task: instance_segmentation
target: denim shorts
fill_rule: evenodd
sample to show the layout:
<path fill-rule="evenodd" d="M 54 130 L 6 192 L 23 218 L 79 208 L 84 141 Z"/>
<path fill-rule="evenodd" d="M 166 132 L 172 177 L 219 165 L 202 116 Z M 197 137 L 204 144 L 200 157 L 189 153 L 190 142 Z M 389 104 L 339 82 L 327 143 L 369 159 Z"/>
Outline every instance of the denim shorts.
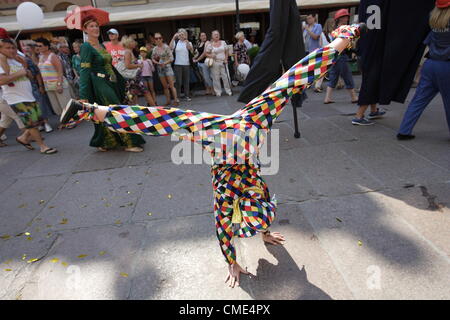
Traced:
<path fill-rule="evenodd" d="M 172 76 L 173 78 L 174 74 L 173 70 L 171 66 L 172 65 L 167 65 L 163 67 L 159 66 L 157 66 L 157 69 L 159 77 L 167 77 Z"/>
<path fill-rule="evenodd" d="M 153 82 L 153 77 L 151 76 L 142 76 L 143 81 L 149 82 Z"/>

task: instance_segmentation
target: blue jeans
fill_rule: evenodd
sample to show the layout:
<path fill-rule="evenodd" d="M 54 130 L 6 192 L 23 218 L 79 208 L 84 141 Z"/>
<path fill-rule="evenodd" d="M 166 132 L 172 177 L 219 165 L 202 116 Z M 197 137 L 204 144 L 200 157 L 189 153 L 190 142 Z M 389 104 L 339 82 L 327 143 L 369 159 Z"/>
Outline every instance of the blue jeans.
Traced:
<path fill-rule="evenodd" d="M 439 93 L 441 93 L 445 110 L 447 123 L 450 131 L 450 61 L 440 61 L 428 59 L 422 68 L 420 81 L 413 99 L 409 105 L 404 115 L 399 131 L 400 134 L 409 135 L 412 133 L 413 129 L 424 110 L 435 97 Z"/>
<path fill-rule="evenodd" d="M 329 80 L 328 87 L 335 89 L 339 79 L 339 76 L 344 79 L 346 89 L 354 89 L 354 82 L 351 70 L 348 61 L 348 55 L 342 54 L 337 60 L 335 65 L 330 69 L 329 74 Z"/>
<path fill-rule="evenodd" d="M 50 103 L 46 94 L 42 94 L 39 90 L 38 88 L 33 88 L 32 93 L 36 100 L 37 101 L 42 113 L 42 118 L 46 120 L 50 118 L 50 117 L 53 113 L 51 108 Z"/>
<path fill-rule="evenodd" d="M 205 63 L 200 63 L 199 61 L 198 65 L 202 73 L 204 80 L 205 87 L 206 86 L 211 88 L 213 86 L 212 81 L 210 69 Z"/>

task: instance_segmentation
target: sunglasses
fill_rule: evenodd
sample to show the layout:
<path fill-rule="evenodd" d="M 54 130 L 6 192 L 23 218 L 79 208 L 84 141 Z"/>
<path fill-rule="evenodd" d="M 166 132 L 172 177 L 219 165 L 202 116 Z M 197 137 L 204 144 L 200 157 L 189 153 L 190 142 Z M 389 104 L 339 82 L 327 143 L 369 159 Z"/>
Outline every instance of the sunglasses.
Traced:
<path fill-rule="evenodd" d="M 161 37 L 156 37 L 153 39 L 157 40 L 161 40 L 163 38 Z"/>

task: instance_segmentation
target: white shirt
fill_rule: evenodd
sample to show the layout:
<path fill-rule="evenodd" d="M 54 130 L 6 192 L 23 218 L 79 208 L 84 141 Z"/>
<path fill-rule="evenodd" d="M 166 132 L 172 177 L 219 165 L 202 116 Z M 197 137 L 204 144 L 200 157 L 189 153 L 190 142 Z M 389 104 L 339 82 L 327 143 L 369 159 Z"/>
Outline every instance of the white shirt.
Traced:
<path fill-rule="evenodd" d="M 187 42 L 182 41 L 178 41 L 175 50 L 176 57 L 174 65 L 182 65 L 186 66 L 190 65 L 189 60 L 189 52 L 186 45 Z"/>
<path fill-rule="evenodd" d="M 31 83 L 27 77 L 22 77 L 17 79 L 13 82 L 14 86 L 10 86 L 7 84 L 1 86 L 3 95 L 2 97 L 9 105 L 13 105 L 22 102 L 34 102 L 36 101 L 33 95 Z M 13 59 L 7 59 L 7 62 L 10 68 L 10 75 L 23 69 L 23 65 L 17 61 Z M 5 74 L 5 71 L 0 67 L 0 74 Z"/>
<path fill-rule="evenodd" d="M 247 50 L 251 49 L 253 47 L 252 43 L 250 43 L 246 38 L 244 41 L 244 45 L 246 46 Z"/>

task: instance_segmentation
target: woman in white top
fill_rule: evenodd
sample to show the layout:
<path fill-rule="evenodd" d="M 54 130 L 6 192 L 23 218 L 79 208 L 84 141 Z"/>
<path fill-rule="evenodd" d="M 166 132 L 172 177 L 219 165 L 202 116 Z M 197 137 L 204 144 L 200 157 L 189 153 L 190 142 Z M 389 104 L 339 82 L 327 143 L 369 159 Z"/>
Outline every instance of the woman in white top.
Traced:
<path fill-rule="evenodd" d="M 181 89 L 182 83 L 184 88 L 185 97 L 187 101 L 191 101 L 190 94 L 189 85 L 190 81 L 190 59 L 189 55 L 193 53 L 193 48 L 192 43 L 187 40 L 188 35 L 186 29 L 179 29 L 177 33 L 173 37 L 170 43 L 170 47 L 174 52 L 175 58 L 174 67 L 174 71 L 176 79 L 175 85 L 176 87 L 178 97 L 182 96 L 181 95 Z"/>
<path fill-rule="evenodd" d="M 216 96 L 221 96 L 222 90 L 221 83 L 221 79 L 222 79 L 226 93 L 231 97 L 232 93 L 230 86 L 230 83 L 227 66 L 228 66 L 229 53 L 227 47 L 226 42 L 220 39 L 220 32 L 216 30 L 212 32 L 211 41 L 206 49 L 207 55 L 208 58 L 212 58 L 214 62 L 211 68 L 211 70 L 213 81 L 213 86 Z"/>

